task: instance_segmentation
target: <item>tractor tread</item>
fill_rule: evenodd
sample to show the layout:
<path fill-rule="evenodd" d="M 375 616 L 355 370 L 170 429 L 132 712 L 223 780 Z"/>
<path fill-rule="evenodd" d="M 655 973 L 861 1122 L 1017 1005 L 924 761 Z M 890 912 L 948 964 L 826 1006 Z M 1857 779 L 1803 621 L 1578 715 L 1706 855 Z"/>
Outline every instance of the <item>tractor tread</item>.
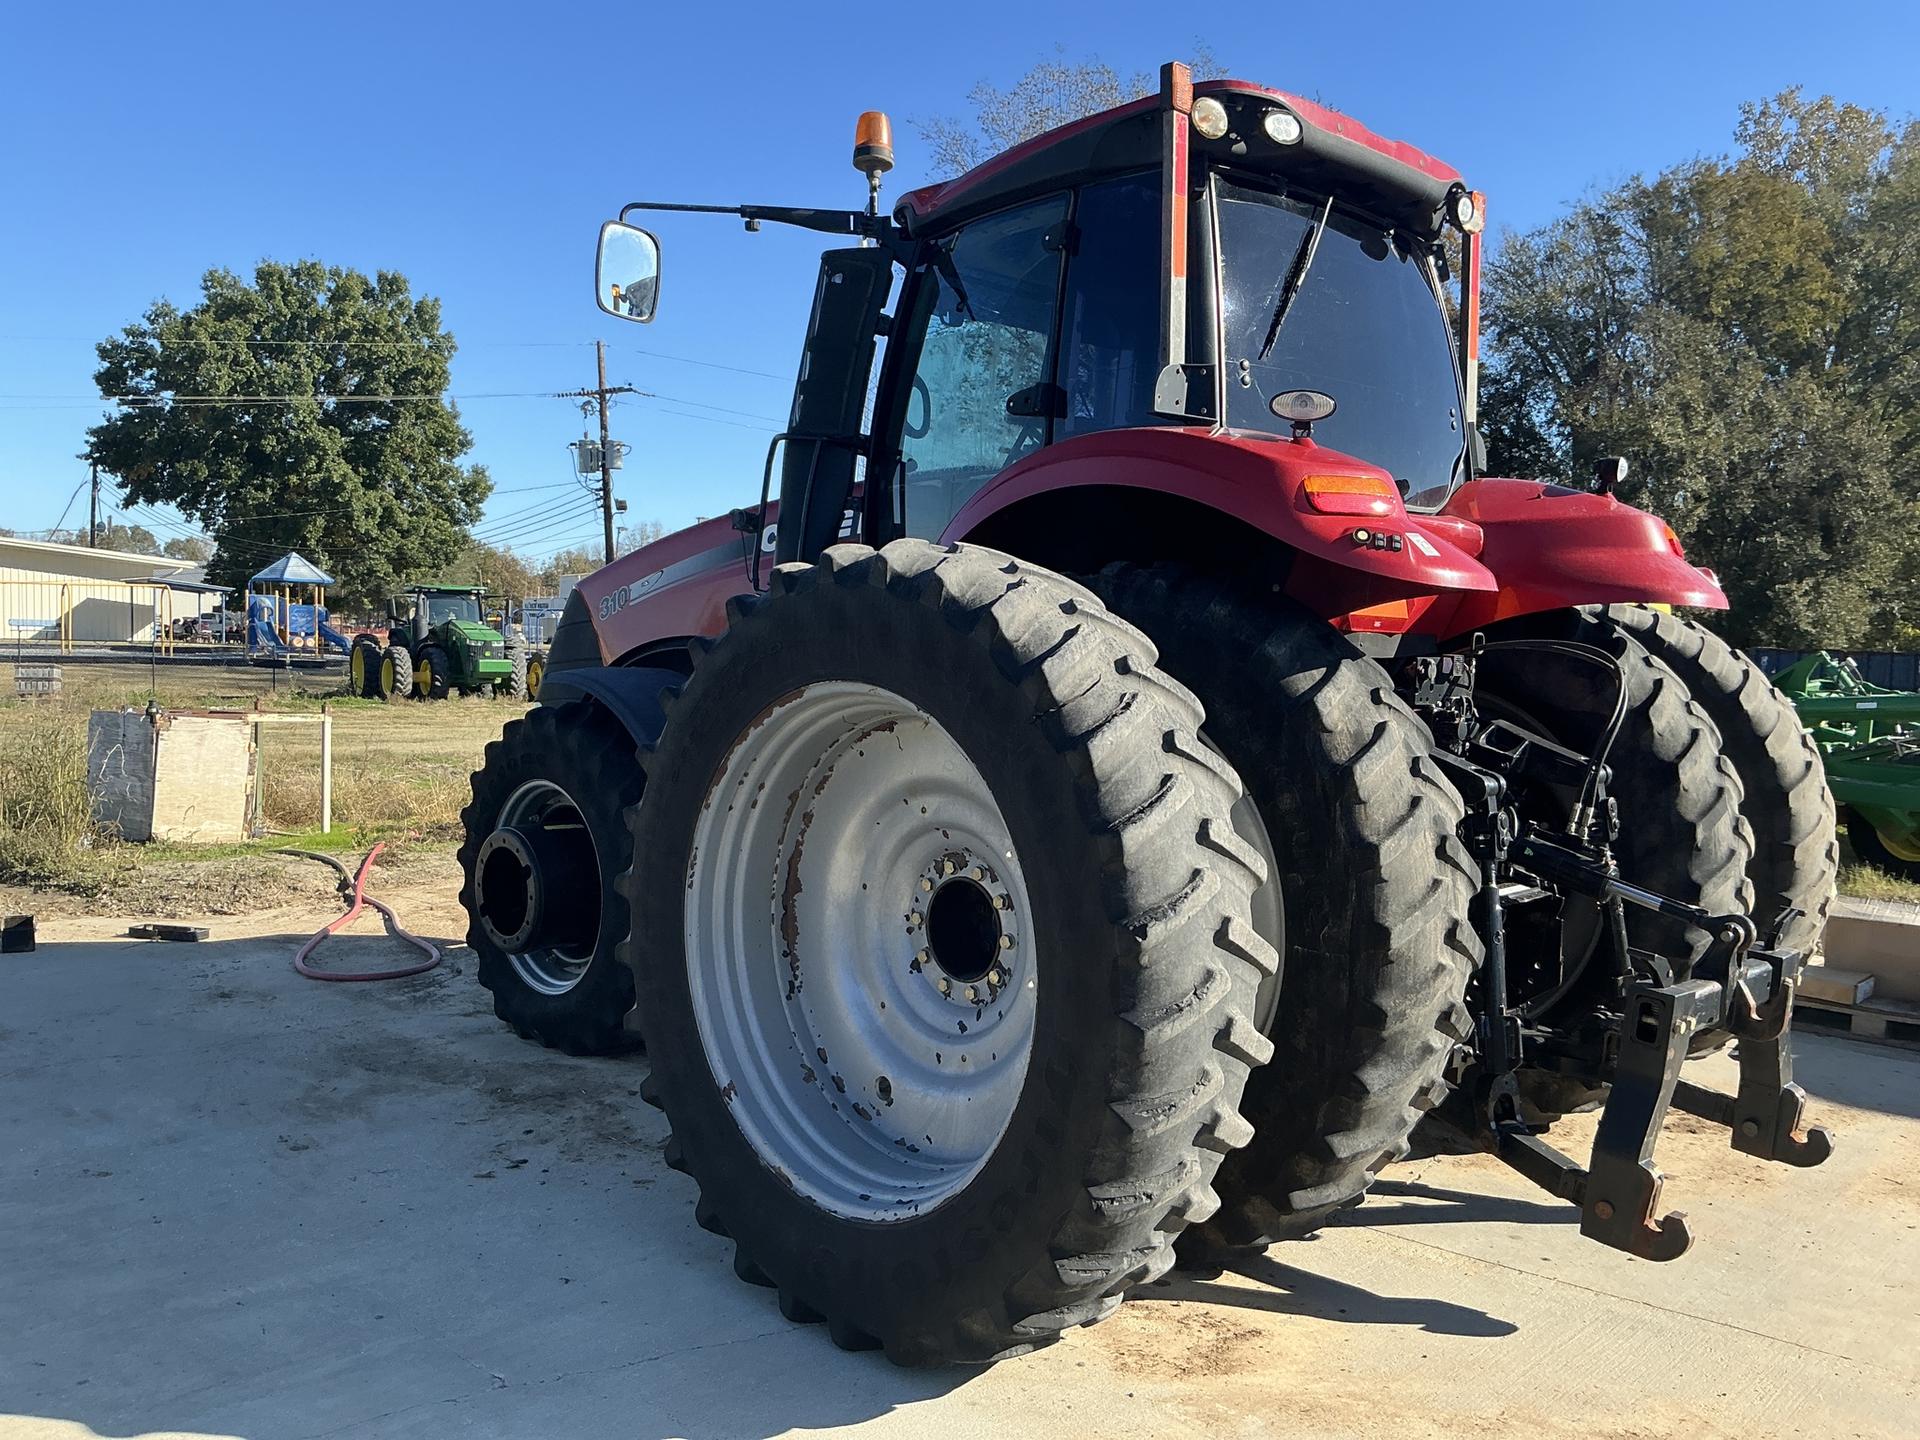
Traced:
<path fill-rule="evenodd" d="M 1195 689 L 1207 706 L 1209 736 L 1243 777 L 1273 836 L 1310 835 L 1310 846 L 1282 850 L 1277 861 L 1287 914 L 1284 958 L 1248 928 L 1239 933 L 1274 958 L 1258 968 L 1280 979 L 1279 1011 L 1265 1033 L 1272 1064 L 1254 1073 L 1242 1107 L 1255 1132 L 1224 1164 L 1215 1183 L 1222 1204 L 1181 1238 L 1188 1258 L 1311 1234 L 1335 1211 L 1356 1203 L 1381 1167 L 1404 1153 L 1407 1135 L 1446 1087 L 1441 1073 L 1457 1039 L 1471 1029 L 1463 998 L 1481 948 L 1467 917 L 1477 875 L 1456 833 L 1464 804 L 1428 756 L 1432 738 L 1382 669 L 1324 624 L 1290 603 L 1178 567 L 1115 565 L 1094 582 L 1114 613 L 1146 629 L 1178 681 Z M 1235 845 L 1212 847 L 1235 858 L 1249 848 L 1235 833 Z"/>
<path fill-rule="evenodd" d="M 1262 874 L 1257 855 L 1217 839 L 1241 790 L 1236 776 L 1196 742 L 1203 715 L 1192 694 L 1155 671 L 1152 645 L 1081 586 L 988 549 L 900 540 L 880 550 L 836 544 L 814 565 L 776 566 L 766 595 L 728 603 L 729 633 L 695 661 L 681 710 L 700 714 L 708 687 L 735 684 L 727 663 L 751 631 L 774 625 L 821 587 L 871 587 L 927 609 L 978 646 L 1027 707 L 1037 732 L 1060 757 L 1077 792 L 1113 948 L 1110 1015 L 1085 1019 L 1090 1044 L 1113 1057 L 1108 1103 L 1074 1151 L 1086 1171 L 1065 1214 L 1016 1216 L 1039 1260 L 1008 1272 L 997 1300 L 944 1313 L 935 1305 L 886 1300 L 831 1279 L 824 1258 L 756 1250 L 757 1216 L 735 1213 L 716 1139 L 698 1121 L 705 1062 L 678 1031 L 662 1028 L 653 977 L 671 970 L 639 937 L 680 931 L 678 885 L 626 878 L 637 929 L 623 951 L 639 978 L 641 1024 L 657 1069 L 648 1097 L 662 1101 L 676 1136 L 672 1150 L 732 1229 L 738 1271 L 774 1285 L 789 1320 L 825 1320 L 837 1345 L 882 1349 L 895 1363 L 984 1362 L 1027 1351 L 1110 1314 L 1128 1290 L 1167 1273 L 1177 1231 L 1218 1207 L 1212 1181 L 1222 1157 L 1253 1133 L 1237 1102 L 1266 1047 L 1248 1012 L 1263 958 L 1245 919 Z M 651 856 L 649 824 L 667 825 L 663 802 L 634 810 L 637 853 Z M 657 750 L 641 749 L 642 762 L 672 774 L 677 728 L 670 721 Z"/>

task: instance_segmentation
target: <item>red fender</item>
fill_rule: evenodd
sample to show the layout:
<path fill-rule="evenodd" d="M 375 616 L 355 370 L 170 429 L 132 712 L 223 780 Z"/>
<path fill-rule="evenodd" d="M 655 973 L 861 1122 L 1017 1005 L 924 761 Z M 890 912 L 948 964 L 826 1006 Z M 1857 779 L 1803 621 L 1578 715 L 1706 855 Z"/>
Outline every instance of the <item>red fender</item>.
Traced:
<path fill-rule="evenodd" d="M 1644 603 L 1708 609 L 1728 609 L 1727 598 L 1711 573 L 1686 561 L 1679 539 L 1662 519 L 1613 498 L 1536 481 L 1485 478 L 1461 486 L 1428 524 L 1480 532 L 1477 555 L 1500 580 L 1497 594 L 1477 594 L 1433 605 L 1414 628 L 1450 636 L 1509 617 L 1572 606 L 1609 603 Z"/>
<path fill-rule="evenodd" d="M 1309 475 L 1388 479 L 1382 470 L 1306 439 L 1280 439 L 1262 434 L 1191 427 L 1144 427 L 1091 433 L 1059 442 L 1019 461 L 978 492 L 957 513 L 941 537 L 945 542 L 964 539 L 999 512 L 1040 493 L 1085 486 L 1139 488 L 1189 499 L 1240 520 L 1293 548 L 1308 562 L 1294 566 L 1301 586 L 1312 576 L 1328 576 L 1335 586 L 1332 596 L 1316 582 L 1300 597 L 1330 616 L 1363 605 L 1437 592 L 1495 592 L 1499 586 L 1492 572 L 1466 552 L 1444 528 L 1421 524 L 1408 516 L 1396 495 L 1384 504 L 1385 514 L 1326 514 L 1310 505 L 1304 487 Z M 1400 548 L 1375 548 L 1355 540 L 1356 532 L 1397 542 Z"/>

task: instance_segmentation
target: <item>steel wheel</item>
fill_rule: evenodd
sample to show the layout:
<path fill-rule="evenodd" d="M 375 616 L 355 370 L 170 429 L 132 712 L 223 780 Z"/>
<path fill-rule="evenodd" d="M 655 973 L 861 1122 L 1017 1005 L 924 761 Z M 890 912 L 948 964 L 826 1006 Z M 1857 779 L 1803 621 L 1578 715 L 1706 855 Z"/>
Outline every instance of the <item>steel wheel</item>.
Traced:
<path fill-rule="evenodd" d="M 594 844 L 591 828 L 584 823 L 579 806 L 560 785 L 550 780 L 534 779 L 522 784 L 508 797 L 495 822 L 496 828 L 514 827 L 584 832 L 589 845 Z M 508 955 L 520 978 L 534 991 L 549 996 L 563 995 L 577 985 L 595 956 L 591 940 L 583 948 L 537 947 Z M 598 915 L 584 928 L 589 937 L 597 932 Z M 598 851 L 595 845 L 594 860 L 598 867 Z"/>
<path fill-rule="evenodd" d="M 714 782 L 694 835 L 685 926 L 691 996 L 707 1056 L 742 1131 L 763 1160 L 824 1209 L 849 1218 L 883 1222 L 921 1214 L 965 1186 L 998 1144 L 1018 1103 L 1032 1047 L 1036 988 L 1033 956 L 1022 941 L 1028 894 L 1007 825 L 984 778 L 941 725 L 905 698 L 870 684 L 818 682 L 782 699 L 734 748 Z"/>

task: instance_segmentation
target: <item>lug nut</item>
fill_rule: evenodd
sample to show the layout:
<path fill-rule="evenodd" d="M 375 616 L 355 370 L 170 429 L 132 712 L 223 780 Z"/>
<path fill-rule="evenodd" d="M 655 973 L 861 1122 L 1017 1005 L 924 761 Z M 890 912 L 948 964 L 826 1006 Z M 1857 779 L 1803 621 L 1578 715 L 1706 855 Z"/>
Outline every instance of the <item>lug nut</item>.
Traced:
<path fill-rule="evenodd" d="M 910 928 L 917 929 L 924 925 L 924 916 L 919 912 L 915 911 L 908 916 Z"/>
<path fill-rule="evenodd" d="M 969 873 L 971 878 L 977 882 L 985 880 L 985 873 L 982 868 L 976 866 L 971 869 Z"/>
<path fill-rule="evenodd" d="M 923 878 L 919 883 L 920 889 L 924 892 L 930 892 L 933 888 L 932 880 Z"/>
<path fill-rule="evenodd" d="M 978 998 L 976 987 L 969 985 L 966 989 L 966 997 L 969 1002 L 977 1002 Z"/>
<path fill-rule="evenodd" d="M 944 995 L 949 994 L 951 989 L 950 981 L 943 977 L 938 982 L 938 988 L 940 993 Z"/>
<path fill-rule="evenodd" d="M 916 951 L 915 957 L 918 962 L 924 965 L 931 960 L 930 949 L 922 948 Z"/>
<path fill-rule="evenodd" d="M 1014 941 L 1012 936 L 1003 934 L 999 938 L 999 947 L 1003 950 L 1012 948 Z"/>
<path fill-rule="evenodd" d="M 956 867 L 952 861 L 943 861 L 941 867 L 941 873 L 947 875 L 951 875 L 956 872 Z"/>
<path fill-rule="evenodd" d="M 1006 895 L 1002 894 L 993 897 L 993 901 L 995 908 L 1002 910 L 1010 909 L 1011 905 L 1010 897 Z"/>

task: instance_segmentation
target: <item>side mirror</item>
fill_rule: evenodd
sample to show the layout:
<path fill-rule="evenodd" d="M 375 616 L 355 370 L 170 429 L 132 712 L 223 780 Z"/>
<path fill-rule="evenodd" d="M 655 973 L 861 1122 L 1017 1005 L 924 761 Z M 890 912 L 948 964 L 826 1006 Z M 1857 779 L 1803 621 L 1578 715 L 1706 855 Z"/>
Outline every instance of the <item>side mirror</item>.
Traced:
<path fill-rule="evenodd" d="M 386 605 L 386 612 L 389 620 L 400 620 L 401 616 L 401 602 L 396 598 L 389 598 Z"/>
<path fill-rule="evenodd" d="M 599 308 L 615 317 L 645 323 L 654 319 L 661 268 L 661 255 L 658 241 L 650 232 L 618 221 L 608 221 L 601 227 L 596 264 L 595 297 Z"/>

